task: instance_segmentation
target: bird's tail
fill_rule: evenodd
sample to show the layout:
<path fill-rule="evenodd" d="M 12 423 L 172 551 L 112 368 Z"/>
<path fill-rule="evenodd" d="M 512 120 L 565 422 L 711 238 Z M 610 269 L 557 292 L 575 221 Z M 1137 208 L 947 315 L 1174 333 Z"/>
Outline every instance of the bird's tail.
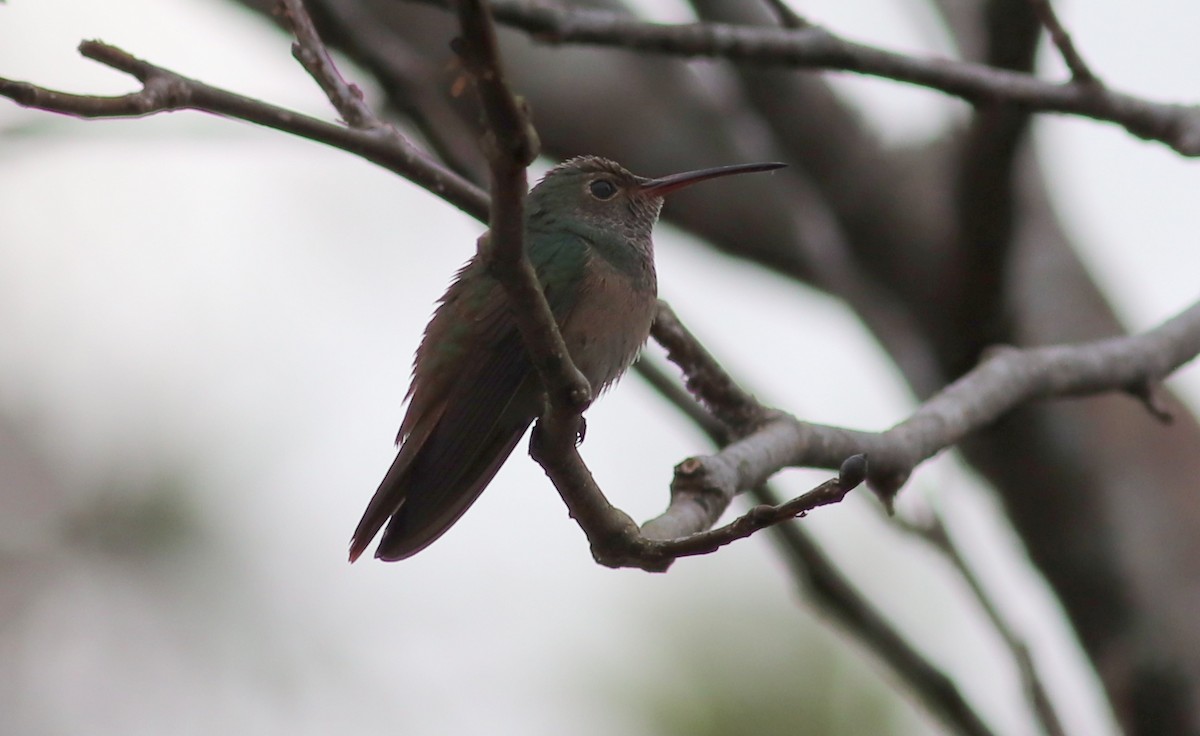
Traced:
<path fill-rule="evenodd" d="M 473 503 L 496 474 L 532 421 L 532 416 L 513 416 L 511 412 L 494 424 L 484 438 L 465 438 L 462 433 L 443 432 L 443 423 L 416 449 L 411 437 L 404 444 L 368 506 L 351 540 L 350 561 L 356 561 L 383 526 L 387 525 L 375 556 L 384 561 L 402 560 L 415 554 L 443 535 Z M 463 453 L 464 441 L 470 449 L 469 453 Z"/>

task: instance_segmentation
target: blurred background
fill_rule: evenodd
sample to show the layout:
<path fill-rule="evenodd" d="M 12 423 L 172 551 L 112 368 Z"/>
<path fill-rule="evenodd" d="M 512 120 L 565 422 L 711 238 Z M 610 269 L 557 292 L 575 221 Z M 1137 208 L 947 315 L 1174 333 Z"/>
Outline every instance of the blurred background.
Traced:
<path fill-rule="evenodd" d="M 657 575 L 600 568 L 542 471 L 519 449 L 475 507 L 437 545 L 401 564 L 344 561 L 349 534 L 391 458 L 413 351 L 434 305 L 456 268 L 472 254 L 481 226 L 407 182 L 343 153 L 273 132 L 188 111 L 133 121 L 77 121 L 0 103 L 0 734 L 362 733 L 447 734 L 925 734 L 941 728 L 872 657 L 806 604 L 764 534 Z M 884 352 L 839 301 L 705 248 L 666 223 L 657 232 L 660 292 L 725 364 L 764 400 L 816 422 L 882 430 L 906 416 L 916 401 Z M 81 93 L 116 94 L 136 88 L 130 79 L 76 55 L 79 40 L 98 38 L 182 74 L 327 119 L 335 118 L 318 89 L 290 57 L 289 40 L 260 15 L 219 0 L 10 0 L 0 7 L 0 76 Z M 1032 131 L 1055 205 L 1089 268 L 1131 330 L 1149 328 L 1196 299 L 1195 195 L 1200 177 L 1193 163 L 1109 125 L 1043 115 Z M 1010 657 L 959 578 L 943 560 L 883 522 L 874 498 L 858 494 L 801 522 L 919 649 L 950 674 L 999 734 L 1037 733 Z M 1070 734 L 1115 733 L 1102 691 L 1064 616 L 986 491 L 952 454 L 924 465 L 899 498 L 902 515 L 938 508 L 1012 624 L 1030 643 Z M 1199 5 L 1167 1 L 1131 8 L 1115 0 L 1074 1 L 1059 10 L 1085 56 L 1112 86 L 1158 100 L 1197 100 Z M 584 456 L 614 502 L 642 521 L 663 509 L 673 464 L 709 445 L 638 378 L 630 375 L 591 410 Z M 962 105 L 902 85 L 839 76 L 833 86 L 892 147 L 933 139 L 963 115 Z M 840 34 L 904 51 L 947 54 L 946 34 L 917 2 L 812 0 L 796 8 Z M 646 16 L 670 22 L 691 17 L 683 2 L 640 0 Z M 779 488 L 798 494 L 829 474 L 794 470 L 780 475 Z M 1170 381 L 1194 408 L 1200 397 L 1200 377 L 1193 368 Z M 1057 56 L 1043 53 L 1041 74 L 1064 78 Z"/>

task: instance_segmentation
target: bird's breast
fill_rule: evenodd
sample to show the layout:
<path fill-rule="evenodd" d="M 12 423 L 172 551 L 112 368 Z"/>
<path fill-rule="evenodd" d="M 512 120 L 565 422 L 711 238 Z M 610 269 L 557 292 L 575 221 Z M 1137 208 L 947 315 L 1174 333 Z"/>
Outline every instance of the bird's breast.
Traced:
<path fill-rule="evenodd" d="M 618 269 L 602 257 L 590 257 L 579 287 L 578 298 L 561 325 L 564 340 L 574 362 L 598 393 L 615 381 L 630 365 L 648 338 L 657 303 L 656 280 L 652 261 L 647 260 L 640 271 L 632 273 L 625 269 Z"/>

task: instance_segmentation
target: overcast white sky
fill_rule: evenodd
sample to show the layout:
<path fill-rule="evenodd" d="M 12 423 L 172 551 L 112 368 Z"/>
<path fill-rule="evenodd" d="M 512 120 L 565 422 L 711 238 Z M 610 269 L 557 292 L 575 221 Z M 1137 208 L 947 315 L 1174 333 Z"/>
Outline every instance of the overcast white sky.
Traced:
<path fill-rule="evenodd" d="M 83 123 L 26 112 L 0 100 L 0 413 L 27 418 L 68 487 L 148 483 L 178 473 L 200 513 L 204 554 L 149 566 L 137 573 L 60 548 L 62 531 L 0 518 L 0 550 L 51 561 L 53 575 L 0 644 L 0 661 L 13 662 L 27 722 L 61 733 L 319 733 L 400 729 L 403 733 L 584 734 L 649 732 L 638 714 L 621 710 L 613 692 L 657 687 L 680 676 L 660 635 L 680 625 L 722 639 L 721 625 L 755 617 L 811 630 L 767 544 L 755 540 L 657 576 L 599 569 L 542 473 L 519 451 L 473 510 L 439 543 L 404 565 L 344 564 L 347 537 L 392 455 L 412 351 L 437 297 L 472 248 L 479 226 L 404 182 L 343 154 L 269 132 L 188 112 L 141 121 Z M 678 233 L 659 229 L 661 292 L 761 395 L 822 422 L 880 429 L 903 417 L 907 393 L 867 338 L 837 305 L 689 247 Z M 332 119 L 327 103 L 291 59 L 286 38 L 226 3 L 200 0 L 10 0 L 0 7 L 0 75 L 78 91 L 115 93 L 133 88 L 126 78 L 76 56 L 78 40 L 95 37 L 193 77 Z M 1197 298 L 1196 165 L 1110 126 L 1073 119 L 1043 119 L 1036 127 L 1062 213 L 1132 327 L 1150 327 Z M 808 519 L 843 564 L 1006 733 L 1030 732 L 1004 655 L 956 584 L 920 550 L 896 542 L 861 498 Z M 1163 100 L 1200 101 L 1197 2 L 1074 1 L 1061 10 L 1082 51 L 1108 83 Z M 632 378 L 592 409 L 584 455 L 616 502 L 641 520 L 661 510 L 672 465 L 704 445 Z M 922 471 L 911 493 L 938 496 L 970 537 L 988 541 L 975 551 L 1019 605 L 1013 613 L 1046 650 L 1076 733 L 1100 734 L 1107 727 L 1038 588 L 1001 560 L 1015 556 L 987 521 L 988 504 L 961 487 L 961 475 L 944 463 Z M 914 2 L 804 2 L 807 16 L 844 34 L 899 49 L 924 49 L 928 35 L 910 19 Z M 867 79 L 845 85 L 896 142 L 936 132 L 944 105 L 933 95 Z M 802 320 L 807 334 L 770 365 L 751 359 L 760 338 Z M 765 661 L 779 640 L 739 626 L 736 640 Z M 911 706 L 903 707 L 895 733 L 926 732 Z M 854 656 L 828 678 L 859 676 L 867 660 Z M 1200 382 L 1192 369 L 1176 381 L 1196 401 Z M 762 324 L 755 306 L 768 298 L 777 322 Z M 821 474 L 792 473 L 785 487 L 799 489 Z M 679 18 L 679 4 L 653 6 L 656 17 Z M 838 359 L 805 361 L 815 348 Z"/>

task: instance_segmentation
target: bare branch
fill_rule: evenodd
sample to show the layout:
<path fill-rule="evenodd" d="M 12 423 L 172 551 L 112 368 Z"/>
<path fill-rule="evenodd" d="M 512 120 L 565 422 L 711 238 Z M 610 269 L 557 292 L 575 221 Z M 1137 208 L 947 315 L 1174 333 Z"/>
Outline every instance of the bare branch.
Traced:
<path fill-rule="evenodd" d="M 1047 736 L 1063 736 L 1064 731 L 1048 692 L 1034 661 L 1028 645 L 1002 615 L 973 568 L 966 559 L 950 534 L 940 514 L 931 508 L 928 520 L 911 521 L 892 514 L 890 518 L 900 529 L 927 543 L 946 558 L 966 583 L 988 619 L 1011 653 L 1034 713 Z"/>
<path fill-rule="evenodd" d="M 651 335 L 667 352 L 668 358 L 682 369 L 687 389 L 723 424 L 739 434 L 745 434 L 768 418 L 769 412 L 751 395 L 743 390 L 681 322 L 667 302 L 660 300 Z"/>
<path fill-rule="evenodd" d="M 469 181 L 439 165 L 390 126 L 365 130 L 347 128 L 202 83 L 137 58 L 118 48 L 98 41 L 83 41 L 78 48 L 82 55 L 133 76 L 143 83 L 142 91 L 111 97 L 68 94 L 0 77 L 0 95 L 27 107 L 83 118 L 131 118 L 178 110 L 190 109 L 257 124 L 328 145 L 355 154 L 411 181 L 477 219 L 486 218 L 487 196 Z"/>
<path fill-rule="evenodd" d="M 374 17 L 366 4 L 341 0 L 304 0 L 326 43 L 346 53 L 375 78 L 382 88 L 386 102 L 397 116 L 410 122 L 442 163 L 479 185 L 486 179 L 486 165 L 480 153 L 473 126 L 455 110 L 445 89 L 439 64 L 419 53 L 412 41 L 392 32 L 387 24 Z"/>
<path fill-rule="evenodd" d="M 1167 394 L 1159 383 L 1149 382 L 1140 382 L 1134 384 L 1127 389 L 1130 394 L 1141 401 L 1150 415 L 1164 425 L 1170 425 L 1174 423 L 1176 418 L 1172 408 L 1167 405 Z"/>
<path fill-rule="evenodd" d="M 457 7 L 462 36 L 456 45 L 465 65 L 475 80 L 487 124 L 482 147 L 490 166 L 492 186 L 488 232 L 480 241 L 480 255 L 489 259 L 494 274 L 509 295 L 520 332 L 550 398 L 550 411 L 544 419 L 551 421 L 555 435 L 569 433 L 573 445 L 583 410 L 592 402 L 592 391 L 585 377 L 573 364 L 535 272 L 524 250 L 524 202 L 527 189 L 526 168 L 538 155 L 538 141 L 527 114 L 507 86 L 490 13 L 481 0 L 462 0 Z"/>
<path fill-rule="evenodd" d="M 777 18 L 781 27 L 791 29 L 797 29 L 806 27 L 811 24 L 803 17 L 791 8 L 785 0 L 764 0 L 765 4 L 770 8 Z"/>
<path fill-rule="evenodd" d="M 918 464 L 1021 403 L 1037 398 L 1084 394 L 1156 383 L 1200 351 L 1200 304 L 1144 335 L 1079 345 L 1000 351 L 926 403 L 908 420 L 881 434 L 802 423 L 788 415 L 764 408 L 742 391 L 665 307 L 654 334 L 680 364 L 698 395 L 743 435 L 716 455 L 688 459 L 677 467 L 669 509 L 647 526 L 656 540 L 640 534 L 631 520 L 607 501 L 574 448 L 574 434 L 561 428 L 574 428 L 591 391 L 571 380 L 569 359 L 555 363 L 566 349 L 552 344 L 557 332 L 543 303 L 542 309 L 516 311 L 544 322 L 534 333 L 551 342 L 534 344 L 557 390 L 555 433 L 537 432 L 530 451 L 547 471 L 590 540 L 595 557 L 604 564 L 664 569 L 673 557 L 719 540 L 733 541 L 741 531 L 822 505 L 812 496 L 783 510 L 735 523 L 713 536 L 688 539 L 711 528 L 734 495 L 759 485 L 780 469 L 791 466 L 837 467 L 854 454 L 871 456 L 870 484 L 886 500 L 891 498 Z M 336 126 L 199 83 L 135 58 L 117 48 L 96 42 L 84 42 L 81 53 L 137 77 L 145 85 L 140 92 L 111 99 L 71 95 L 0 79 L 0 93 L 28 106 L 87 117 L 128 117 L 189 108 L 254 122 L 330 144 L 382 164 L 479 217 L 483 198 L 479 190 L 423 155 L 391 128 L 368 132 Z M 481 48 L 463 44 L 474 70 L 482 76 L 494 138 L 490 155 L 497 158 L 505 185 L 496 187 L 507 205 L 496 204 L 493 237 L 506 232 L 504 252 L 521 254 L 522 221 L 509 210 L 524 195 L 524 162 L 534 149 L 526 137 L 524 113 L 503 88 L 503 78 L 487 60 L 496 50 L 485 37 Z M 468 8 L 468 23 L 479 22 Z M 545 301 L 534 280 L 532 289 Z"/>
<path fill-rule="evenodd" d="M 671 378 L 670 374 L 653 359 L 643 353 L 633 366 L 634 370 L 662 396 L 666 399 L 710 437 L 718 447 L 725 445 L 733 436 L 724 423 L 718 419 L 687 390 Z"/>
<path fill-rule="evenodd" d="M 773 527 L 774 535 L 784 549 L 784 558 L 803 592 L 810 594 L 821 608 L 830 613 L 830 618 L 864 643 L 865 647 L 893 669 L 926 708 L 960 733 L 981 736 L 993 732 L 964 697 L 951 678 L 911 645 L 837 568 L 800 524 L 790 523 Z M 767 485 L 751 492 L 761 503 L 778 504 L 778 496 Z"/>
<path fill-rule="evenodd" d="M 345 80 L 335 66 L 302 0 L 281 0 L 277 11 L 297 40 L 292 47 L 293 56 L 316 81 L 335 108 L 350 127 L 360 129 L 384 128 L 388 126 L 380 120 L 366 103 L 361 89 Z"/>
<path fill-rule="evenodd" d="M 530 444 L 530 455 L 542 466 L 589 540 L 595 558 L 607 565 L 627 558 L 624 552 L 612 550 L 637 538 L 637 527 L 629 517 L 609 503 L 576 450 L 576 439 L 582 434 L 582 414 L 593 398 L 589 383 L 572 361 L 524 247 L 524 200 L 527 187 L 525 169 L 537 154 L 538 141 L 524 109 L 507 88 L 490 13 L 480 0 L 461 0 L 457 7 L 462 36 L 457 45 L 466 66 L 475 79 L 487 123 L 483 149 L 491 168 L 492 186 L 489 231 L 480 242 L 480 256 L 491 259 L 493 271 L 509 295 L 523 339 L 547 391 L 549 405 L 535 427 Z M 659 557 L 638 556 L 653 568 L 663 567 Z"/>
<path fill-rule="evenodd" d="M 1100 81 L 1091 70 L 1077 50 L 1070 35 L 1061 24 L 1053 7 L 1049 0 L 1027 0 L 1030 4 L 1049 34 L 1052 41 L 1060 53 L 1071 72 L 1073 80 L 1078 83 L 1088 85 L 1102 85 Z"/>
<path fill-rule="evenodd" d="M 944 259 L 937 288 L 939 311 L 932 315 L 939 325 L 931 332 L 944 372 L 953 379 L 973 367 L 987 346 L 1016 342 L 1010 298 L 1011 259 L 1017 245 L 1019 211 L 1019 158 L 1024 151 L 1031 120 L 1030 110 L 999 102 L 977 105 L 955 151 L 953 194 L 955 227 L 950 252 Z M 1028 73 L 1033 69 L 1042 28 L 1025 0 L 991 0 L 983 4 L 982 24 L 986 33 L 985 62 L 992 68 Z"/>
<path fill-rule="evenodd" d="M 867 462 L 864 455 L 853 455 L 844 462 L 838 477 L 824 482 L 811 490 L 791 500 L 775 504 L 760 504 L 727 525 L 706 531 L 690 533 L 686 530 L 688 518 L 678 513 L 682 510 L 703 508 L 703 513 L 715 513 L 718 517 L 724 509 L 710 511 L 691 498 L 689 506 L 675 504 L 675 493 L 668 512 L 642 525 L 642 535 L 648 539 L 664 541 L 658 553 L 674 558 L 708 554 L 731 542 L 748 537 L 757 531 L 804 516 L 813 509 L 841 502 L 849 492 L 862 483 L 866 476 Z M 701 517 L 697 523 L 706 523 Z"/>
<path fill-rule="evenodd" d="M 1200 106 L 1158 103 L 1090 84 L 1045 82 L 1031 75 L 971 63 L 937 58 L 918 58 L 849 41 L 815 25 L 792 29 L 709 23 L 670 25 L 647 23 L 614 12 L 557 6 L 536 0 L 493 0 L 490 4 L 498 21 L 525 31 L 536 40 L 553 44 L 581 44 L 624 48 L 676 56 L 722 58 L 737 62 L 854 72 L 924 86 L 973 103 L 1004 102 L 1037 111 L 1070 114 L 1116 123 L 1138 137 L 1162 142 L 1185 156 L 1200 156 Z M 450 0 L 420 0 L 444 8 Z"/>
<path fill-rule="evenodd" d="M 691 458 L 678 465 L 672 487 L 672 502 L 667 513 L 655 520 L 656 527 L 670 515 L 670 528 L 678 534 L 700 531 L 715 522 L 734 495 L 762 484 L 773 474 L 786 467 L 838 467 L 851 455 L 863 454 L 870 458 L 869 483 L 885 502 L 890 502 L 916 466 L 1020 405 L 1033 400 L 1123 390 L 1132 385 L 1157 382 L 1200 353 L 1200 301 L 1158 327 L 1142 334 L 1079 344 L 1023 349 L 997 348 L 980 365 L 922 404 L 912 416 L 885 432 L 876 433 L 805 423 L 780 411 L 714 455 Z"/>
<path fill-rule="evenodd" d="M 800 591 L 835 624 L 843 627 L 865 647 L 892 669 L 926 708 L 962 734 L 990 734 L 990 730 L 959 691 L 951 678 L 912 646 L 888 621 L 886 617 L 841 573 L 803 526 L 797 523 L 781 523 L 770 529 Z M 718 447 L 726 445 L 733 433 L 651 360 L 644 357 L 634 366 L 656 391 L 704 431 Z M 749 492 L 765 508 L 779 507 L 784 504 L 768 484 Z"/>

